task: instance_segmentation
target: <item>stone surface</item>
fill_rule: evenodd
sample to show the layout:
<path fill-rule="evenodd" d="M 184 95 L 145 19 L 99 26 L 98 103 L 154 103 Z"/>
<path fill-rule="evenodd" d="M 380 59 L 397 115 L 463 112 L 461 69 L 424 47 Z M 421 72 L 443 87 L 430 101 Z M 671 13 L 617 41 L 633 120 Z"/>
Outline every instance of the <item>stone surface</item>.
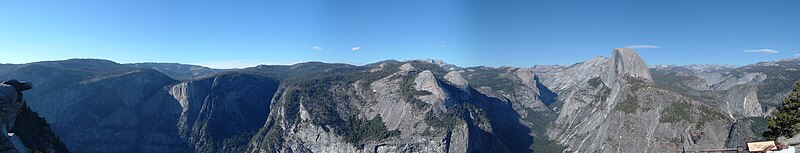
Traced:
<path fill-rule="evenodd" d="M 414 89 L 418 90 L 427 91 L 432 94 L 418 97 L 423 101 L 429 104 L 436 105 L 443 105 L 444 101 L 450 96 L 439 84 L 437 79 L 436 79 L 431 71 L 426 70 L 419 73 L 418 75 L 414 80 Z"/>
<path fill-rule="evenodd" d="M 461 72 L 457 71 L 449 71 L 444 77 L 444 78 L 447 82 L 464 91 L 468 91 L 467 90 L 469 86 L 468 82 L 462 77 Z"/>
<path fill-rule="evenodd" d="M 758 88 L 753 85 L 738 85 L 731 88 L 727 91 L 727 97 L 726 104 L 728 108 L 728 113 L 732 118 L 751 117 L 761 117 L 766 115 L 761 105 L 757 96 Z"/>
<path fill-rule="evenodd" d="M 613 67 L 615 72 L 620 75 L 625 75 L 630 76 L 634 78 L 641 78 L 646 82 L 653 83 L 653 81 L 647 66 L 638 54 L 633 49 L 627 48 L 614 48 L 612 55 Z"/>

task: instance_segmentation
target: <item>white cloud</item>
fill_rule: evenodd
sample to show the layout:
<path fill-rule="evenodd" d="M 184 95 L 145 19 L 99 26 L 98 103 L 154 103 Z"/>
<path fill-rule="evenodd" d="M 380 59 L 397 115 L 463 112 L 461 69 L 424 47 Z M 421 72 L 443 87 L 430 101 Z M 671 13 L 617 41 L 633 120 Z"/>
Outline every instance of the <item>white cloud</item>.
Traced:
<path fill-rule="evenodd" d="M 313 50 L 318 50 L 316 51 L 322 50 L 324 49 L 318 46 L 314 46 L 310 48 Z"/>
<path fill-rule="evenodd" d="M 654 49 L 661 48 L 661 46 L 651 45 L 629 45 L 631 46 L 627 46 L 623 48 L 639 49 Z"/>
<path fill-rule="evenodd" d="M 443 44 L 438 46 L 441 48 L 444 48 L 448 46 L 445 45 Z"/>
<path fill-rule="evenodd" d="M 796 53 L 798 54 L 794 54 L 795 57 L 800 57 L 800 53 Z"/>
<path fill-rule="evenodd" d="M 357 51 L 361 49 L 361 48 L 362 47 L 359 46 L 351 48 L 352 51 Z"/>
<path fill-rule="evenodd" d="M 770 49 L 751 49 L 749 50 L 744 50 L 743 52 L 760 53 L 768 54 L 772 54 L 779 53 L 779 51 Z"/>

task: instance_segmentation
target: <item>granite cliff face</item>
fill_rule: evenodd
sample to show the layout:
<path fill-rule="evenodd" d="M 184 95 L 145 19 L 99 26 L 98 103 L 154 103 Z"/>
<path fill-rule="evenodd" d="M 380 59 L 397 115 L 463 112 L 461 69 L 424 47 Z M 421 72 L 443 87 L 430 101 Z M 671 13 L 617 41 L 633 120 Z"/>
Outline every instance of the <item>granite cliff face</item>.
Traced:
<path fill-rule="evenodd" d="M 647 83 L 653 83 L 653 81 L 647 66 L 638 54 L 633 49 L 625 48 L 614 48 L 612 55 L 613 66 L 615 74 L 630 77 L 636 79 L 640 79 Z"/>
<path fill-rule="evenodd" d="M 210 77 L 180 83 L 169 88 L 169 92 L 177 101 L 182 109 L 177 125 L 180 136 L 185 139 L 197 150 L 202 150 L 214 152 L 243 152 L 242 147 L 248 138 L 252 136 L 264 122 L 268 114 L 269 106 L 268 102 L 276 91 L 279 83 L 276 79 L 249 73 L 237 73 L 226 73 Z"/>
<path fill-rule="evenodd" d="M 800 81 L 800 60 L 793 59 L 765 62 L 739 67 L 703 65 L 649 67 L 633 49 L 612 49 L 612 58 L 598 57 L 568 66 L 536 66 L 528 68 L 498 67 L 457 67 L 438 60 L 386 61 L 360 66 L 313 62 L 284 66 L 260 66 L 235 70 L 210 70 L 189 66 L 166 64 L 120 64 L 103 60 L 77 59 L 72 60 L 0 65 L 0 78 L 15 78 L 35 82 L 38 89 L 29 93 L 29 107 L 43 116 L 70 150 L 78 152 L 414 152 L 612 152 L 630 151 L 657 152 L 740 146 L 743 142 L 759 139 L 765 117 L 789 91 L 791 82 Z"/>

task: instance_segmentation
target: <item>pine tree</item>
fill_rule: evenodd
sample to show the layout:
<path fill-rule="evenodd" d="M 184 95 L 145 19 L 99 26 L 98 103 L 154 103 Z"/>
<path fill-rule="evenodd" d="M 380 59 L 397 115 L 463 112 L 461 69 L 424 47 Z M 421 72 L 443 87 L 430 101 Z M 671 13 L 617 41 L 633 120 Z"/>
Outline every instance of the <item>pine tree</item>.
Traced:
<path fill-rule="evenodd" d="M 772 139 L 782 136 L 791 137 L 796 134 L 800 133 L 800 83 L 796 83 L 792 92 L 787 99 L 785 99 L 783 105 L 773 112 L 773 116 L 768 119 L 768 130 L 763 133 L 764 137 Z"/>

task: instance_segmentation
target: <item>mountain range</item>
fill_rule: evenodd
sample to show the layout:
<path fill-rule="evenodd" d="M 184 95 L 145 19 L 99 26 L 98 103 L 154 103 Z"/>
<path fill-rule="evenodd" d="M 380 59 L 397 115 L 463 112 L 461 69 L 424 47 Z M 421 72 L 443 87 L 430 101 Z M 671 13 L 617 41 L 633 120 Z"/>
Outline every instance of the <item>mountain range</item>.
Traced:
<path fill-rule="evenodd" d="M 794 83 L 800 80 L 800 58 L 761 62 L 740 67 L 724 65 L 649 66 L 632 48 L 612 49 L 612 57 L 597 57 L 571 65 L 539 65 L 525 68 L 509 67 L 460 67 L 437 60 L 384 61 L 361 66 L 312 62 L 289 65 L 263 65 L 240 69 L 213 69 L 201 66 L 171 63 L 144 63 L 124 64 L 98 59 L 76 59 L 0 65 L 0 79 L 15 79 L 33 82 L 35 89 L 25 92 L 29 107 L 44 118 L 55 134 L 71 152 L 563 152 L 667 152 L 698 149 L 738 147 L 749 141 L 761 139 L 761 134 L 766 128 L 766 118 L 786 97 Z"/>

